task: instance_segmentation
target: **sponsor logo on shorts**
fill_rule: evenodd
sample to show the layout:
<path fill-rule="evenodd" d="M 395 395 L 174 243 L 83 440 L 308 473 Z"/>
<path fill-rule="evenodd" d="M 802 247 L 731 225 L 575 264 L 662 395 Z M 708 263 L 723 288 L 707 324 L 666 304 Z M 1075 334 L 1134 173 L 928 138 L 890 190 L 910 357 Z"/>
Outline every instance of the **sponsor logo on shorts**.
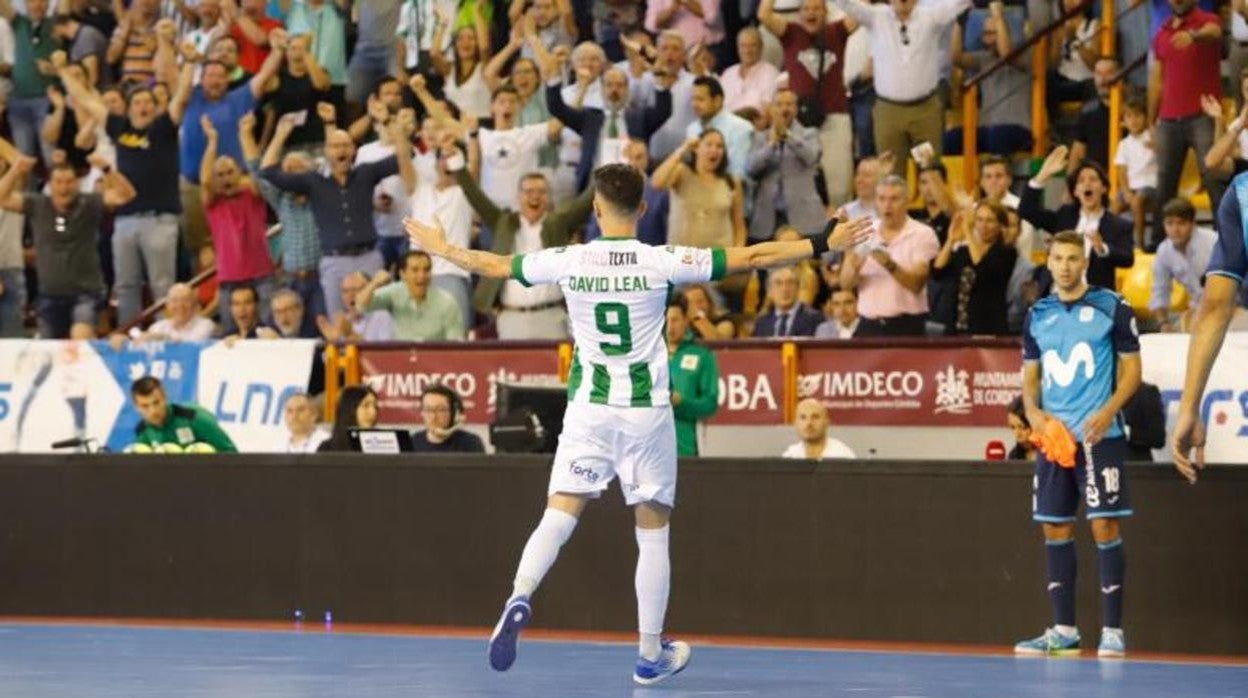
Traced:
<path fill-rule="evenodd" d="M 589 467 L 579 465 L 573 461 L 569 466 L 569 470 L 573 475 L 578 476 L 591 483 L 595 483 L 599 480 L 600 476 L 596 471 Z"/>

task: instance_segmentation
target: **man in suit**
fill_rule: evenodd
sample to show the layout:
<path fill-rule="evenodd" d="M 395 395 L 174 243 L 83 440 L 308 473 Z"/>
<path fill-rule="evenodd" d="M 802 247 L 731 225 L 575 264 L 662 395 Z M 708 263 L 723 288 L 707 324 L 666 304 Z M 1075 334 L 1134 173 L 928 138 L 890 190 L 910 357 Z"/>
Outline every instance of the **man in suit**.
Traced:
<path fill-rule="evenodd" d="M 557 56 L 550 56 L 544 61 L 543 75 L 547 81 L 546 93 L 548 107 L 552 116 L 577 133 L 582 139 L 581 156 L 576 169 L 577 191 L 584 190 L 588 185 L 590 175 L 596 166 L 624 161 L 624 147 L 629 139 L 647 141 L 672 114 L 672 95 L 669 89 L 656 89 L 654 104 L 647 106 L 629 106 L 630 88 L 627 73 L 613 66 L 603 73 L 602 92 L 603 107 L 570 107 L 562 97 L 560 77 L 562 62 Z"/>
<path fill-rule="evenodd" d="M 818 132 L 797 122 L 797 96 L 788 88 L 777 91 L 770 106 L 772 126 L 769 130 L 755 134 L 746 167 L 749 176 L 758 182 L 748 239 L 756 241 L 768 240 L 779 226 L 789 225 L 808 235 L 821 230 L 825 222 L 823 206 L 815 186 L 815 176 L 820 160 Z"/>
<path fill-rule="evenodd" d="M 1071 196 L 1076 202 L 1064 205 L 1055 211 L 1043 208 L 1042 200 L 1045 186 L 1052 177 L 1066 168 L 1068 152 L 1066 146 L 1058 146 L 1048 156 L 1036 176 L 1031 180 L 1022 197 L 1018 210 L 1020 217 L 1040 229 L 1055 233 L 1072 230 L 1083 234 L 1089 261 L 1086 278 L 1088 284 L 1115 290 L 1115 268 L 1130 268 L 1134 262 L 1133 228 L 1131 223 L 1107 211 L 1108 178 L 1100 165 L 1090 160 L 1080 163 L 1068 179 Z"/>
<path fill-rule="evenodd" d="M 823 318 L 820 313 L 806 306 L 798 300 L 799 281 L 796 269 L 791 266 L 772 270 L 768 275 L 767 284 L 771 310 L 758 318 L 754 328 L 753 337 L 772 337 L 779 338 L 801 336 L 812 337 Z"/>
<path fill-rule="evenodd" d="M 493 231 L 492 252 L 502 255 L 522 254 L 567 245 L 572 233 L 584 225 L 590 216 L 594 189 L 588 186 L 579 196 L 551 211 L 549 183 L 541 173 L 527 173 L 520 178 L 518 211 L 500 207 L 487 196 L 468 171 L 461 151 L 455 148 L 446 163 L 447 170 L 452 172 L 482 223 Z M 482 278 L 478 284 L 472 301 L 478 314 L 493 314 L 497 303 L 496 327 L 499 339 L 565 339 L 568 335 L 568 323 L 561 290 L 555 285 L 526 286 L 515 280 Z"/>

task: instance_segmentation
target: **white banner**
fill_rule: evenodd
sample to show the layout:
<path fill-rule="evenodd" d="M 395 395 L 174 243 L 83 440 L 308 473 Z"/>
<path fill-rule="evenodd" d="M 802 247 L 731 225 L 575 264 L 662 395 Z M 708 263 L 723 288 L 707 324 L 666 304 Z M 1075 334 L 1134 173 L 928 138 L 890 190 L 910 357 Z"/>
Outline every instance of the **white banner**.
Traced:
<path fill-rule="evenodd" d="M 1212 370 L 1201 405 L 1207 428 L 1206 462 L 1248 464 L 1248 332 L 1228 333 Z M 1191 336 L 1182 334 L 1149 334 L 1141 336 L 1141 345 L 1144 380 L 1159 386 L 1166 409 L 1168 434 L 1173 431 L 1186 370 L 1187 351 Z M 1159 460 L 1171 461 L 1169 448 L 1153 452 Z"/>
<path fill-rule="evenodd" d="M 283 410 L 286 399 L 291 395 L 306 391 L 316 348 L 316 340 L 242 340 L 230 347 L 218 342 L 200 353 L 197 392 L 199 404 L 213 414 L 241 452 L 266 452 L 282 450 L 287 434 L 283 420 Z"/>

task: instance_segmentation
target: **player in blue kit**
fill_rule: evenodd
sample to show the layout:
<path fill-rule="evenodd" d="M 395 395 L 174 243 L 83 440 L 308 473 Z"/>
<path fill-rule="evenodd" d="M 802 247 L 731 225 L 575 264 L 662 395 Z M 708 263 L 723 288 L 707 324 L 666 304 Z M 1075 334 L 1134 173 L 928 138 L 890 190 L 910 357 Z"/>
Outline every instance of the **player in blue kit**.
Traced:
<path fill-rule="evenodd" d="M 1172 439 L 1172 451 L 1176 467 L 1190 482 L 1195 483 L 1198 469 L 1204 466 L 1205 427 L 1200 412 L 1203 395 L 1215 360 L 1237 308 L 1238 293 L 1248 274 L 1248 228 L 1244 213 L 1248 208 L 1248 172 L 1235 177 L 1220 203 L 1217 213 L 1218 241 L 1214 248 L 1206 274 L 1204 290 L 1196 320 L 1191 332 L 1184 383 L 1175 430 Z"/>
<path fill-rule="evenodd" d="M 1067 232 L 1056 235 L 1051 245 L 1047 265 L 1054 279 L 1054 293 L 1038 301 L 1029 311 L 1023 329 L 1024 357 L 1023 400 L 1034 433 L 1042 434 L 1052 427 L 1048 420 L 1060 420 L 1077 441 L 1073 467 L 1051 461 L 1042 451 L 1037 456 L 1034 481 L 1033 518 L 1043 527 L 1048 561 L 1048 588 L 1055 623 L 1039 637 L 1016 644 L 1015 653 L 1029 655 L 1078 654 L 1080 639 L 1075 623 L 1075 593 L 1076 559 L 1073 528 L 1081 497 L 1098 547 L 1102 600 L 1103 625 L 1098 653 L 1101 657 L 1121 657 L 1126 653 L 1121 621 L 1125 563 L 1118 519 L 1132 514 L 1122 465 L 1128 450 L 1120 411 L 1142 382 L 1137 330 L 1132 310 L 1117 293 L 1085 283 L 1088 258 L 1083 234 Z"/>

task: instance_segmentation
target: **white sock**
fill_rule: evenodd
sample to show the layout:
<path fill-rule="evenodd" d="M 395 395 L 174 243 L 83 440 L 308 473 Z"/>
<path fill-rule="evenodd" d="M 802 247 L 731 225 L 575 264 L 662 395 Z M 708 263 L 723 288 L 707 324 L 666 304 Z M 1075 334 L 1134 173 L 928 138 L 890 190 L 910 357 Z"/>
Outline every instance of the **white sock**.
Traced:
<path fill-rule="evenodd" d="M 642 657 L 650 661 L 656 661 L 661 653 L 660 640 L 669 594 L 670 576 L 669 542 L 670 525 L 657 529 L 635 528 L 638 547 L 638 560 L 635 578 L 635 584 L 638 606 L 638 618 L 640 637 L 639 652 Z"/>
<path fill-rule="evenodd" d="M 1076 626 L 1058 625 L 1053 626 L 1057 632 L 1064 636 L 1069 638 L 1074 637 L 1078 634 L 1078 630 Z"/>
<path fill-rule="evenodd" d="M 555 561 L 563 544 L 569 539 L 578 522 L 577 517 L 557 509 L 547 507 L 540 522 L 531 535 L 523 551 L 517 570 L 512 597 L 523 596 L 531 596 Z"/>

